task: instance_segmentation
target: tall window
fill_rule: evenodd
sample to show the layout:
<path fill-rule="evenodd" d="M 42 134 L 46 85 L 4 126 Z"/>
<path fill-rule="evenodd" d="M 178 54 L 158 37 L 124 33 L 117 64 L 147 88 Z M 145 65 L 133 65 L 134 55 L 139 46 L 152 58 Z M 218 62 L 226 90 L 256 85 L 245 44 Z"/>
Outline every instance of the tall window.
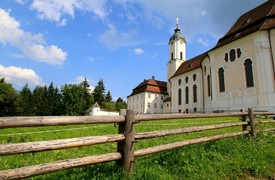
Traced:
<path fill-rule="evenodd" d="M 182 99 L 181 101 L 182 95 L 182 90 L 180 88 L 178 91 L 178 105 L 181 105 L 181 103 Z"/>
<path fill-rule="evenodd" d="M 252 63 L 251 59 L 247 59 L 247 61 L 246 59 L 244 64 L 245 68 L 246 82 L 246 86 L 249 87 L 254 87 L 253 72 L 252 67 Z"/>
<path fill-rule="evenodd" d="M 223 68 L 219 68 L 218 75 L 219 73 L 219 86 L 220 92 L 224 92 L 225 90 L 224 75 L 224 69 Z"/>
<path fill-rule="evenodd" d="M 189 89 L 190 88 L 186 87 L 185 92 L 185 96 L 186 104 L 190 103 L 189 102 Z"/>
<path fill-rule="evenodd" d="M 181 61 L 183 58 L 183 54 L 184 53 L 180 52 L 180 57 Z"/>
<path fill-rule="evenodd" d="M 210 81 L 210 75 L 207 75 L 207 86 L 208 98 L 211 94 Z"/>
<path fill-rule="evenodd" d="M 174 58 L 174 54 L 172 52 L 171 54 L 171 60 L 175 59 Z"/>
<path fill-rule="evenodd" d="M 196 103 L 197 101 L 197 86 L 195 84 L 193 87 L 193 102 Z"/>

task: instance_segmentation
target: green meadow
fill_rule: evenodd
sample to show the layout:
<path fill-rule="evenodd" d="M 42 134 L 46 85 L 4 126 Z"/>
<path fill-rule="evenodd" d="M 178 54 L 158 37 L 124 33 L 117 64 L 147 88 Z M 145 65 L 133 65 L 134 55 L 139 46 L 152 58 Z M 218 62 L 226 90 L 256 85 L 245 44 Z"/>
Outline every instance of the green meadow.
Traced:
<path fill-rule="evenodd" d="M 270 132 L 258 133 L 254 139 L 249 136 L 239 136 L 175 149 L 146 156 L 135 158 L 134 173 L 130 179 L 166 179 L 232 179 L 275 179 L 275 132 Z M 118 127 L 113 124 L 93 124 L 91 125 L 57 126 L 27 128 L 3 129 L 0 132 L 0 144 L 49 140 L 112 134 L 118 133 Z M 117 143 L 110 143 L 106 144 L 60 150 L 15 155 L 1 156 L 0 161 L 0 170 L 26 166 L 66 159 L 115 152 L 117 147 Z M 86 166 L 28 178 L 31 179 L 80 179 L 124 179 L 124 173 L 121 169 L 117 169 L 115 162 L 106 163 Z M 222 118 L 201 118 L 193 119 L 165 120 L 142 122 L 135 124 L 135 132 L 145 132 L 169 129 L 174 129 L 198 126 L 202 126 L 235 122 L 240 122 L 240 117 L 224 117 Z M 202 137 L 238 131 L 242 130 L 242 126 L 193 133 L 141 140 L 135 143 L 135 149 L 140 149 L 163 144 Z M 266 123 L 257 125 L 257 130 L 275 127 L 275 123 Z M 257 120 L 264 120 L 264 118 L 258 118 Z"/>

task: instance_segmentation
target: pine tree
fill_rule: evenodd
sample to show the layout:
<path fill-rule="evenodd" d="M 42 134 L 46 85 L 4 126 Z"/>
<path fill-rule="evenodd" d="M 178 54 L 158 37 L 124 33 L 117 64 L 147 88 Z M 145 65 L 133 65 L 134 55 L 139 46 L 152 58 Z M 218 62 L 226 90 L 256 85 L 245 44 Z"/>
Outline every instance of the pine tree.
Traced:
<path fill-rule="evenodd" d="M 35 115 L 34 106 L 34 102 L 33 95 L 30 89 L 29 88 L 27 82 L 24 87 L 22 89 L 19 94 L 19 101 L 17 105 L 18 105 L 18 111 L 19 115 L 26 116 L 33 116 Z"/>
<path fill-rule="evenodd" d="M 85 92 L 84 93 L 85 104 L 85 107 L 84 107 L 86 110 L 92 106 L 94 102 L 89 88 L 90 86 L 86 78 L 85 79 L 80 85 L 84 88 Z"/>
<path fill-rule="evenodd" d="M 98 83 L 97 86 L 95 86 L 94 90 L 92 94 L 93 94 L 94 100 L 96 102 L 101 106 L 105 101 L 105 88 L 104 83 L 102 78 Z"/>

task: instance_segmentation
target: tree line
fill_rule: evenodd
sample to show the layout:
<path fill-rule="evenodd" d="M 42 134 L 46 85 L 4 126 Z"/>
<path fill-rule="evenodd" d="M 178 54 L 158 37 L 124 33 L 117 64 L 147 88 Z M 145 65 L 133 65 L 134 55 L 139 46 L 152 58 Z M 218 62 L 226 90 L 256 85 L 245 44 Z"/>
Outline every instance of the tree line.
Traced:
<path fill-rule="evenodd" d="M 17 91 L 13 88 L 12 84 L 6 82 L 3 77 L 0 81 L 0 116 L 62 116 L 60 115 L 75 116 L 84 115 L 87 110 L 92 107 L 96 101 L 104 110 L 113 111 L 127 108 L 126 102 L 121 98 L 119 98 L 115 101 L 112 100 L 111 92 L 109 91 L 105 94 L 105 87 L 102 78 L 95 87 L 92 93 L 90 92 L 89 85 L 86 79 L 79 84 L 66 84 L 60 87 L 62 88 L 55 87 L 53 83 L 48 86 L 37 86 L 32 90 L 28 87 L 28 83 L 23 87 L 21 91 Z"/>

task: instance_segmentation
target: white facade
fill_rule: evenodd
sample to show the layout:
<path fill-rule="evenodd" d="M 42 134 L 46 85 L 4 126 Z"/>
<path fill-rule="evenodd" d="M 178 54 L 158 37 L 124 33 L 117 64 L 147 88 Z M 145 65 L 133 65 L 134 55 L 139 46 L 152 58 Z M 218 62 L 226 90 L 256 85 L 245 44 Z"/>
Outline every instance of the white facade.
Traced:
<path fill-rule="evenodd" d="M 133 109 L 136 114 L 155 114 L 166 113 L 164 105 L 165 96 L 167 93 L 167 83 L 163 81 L 161 81 L 155 80 L 154 75 L 151 79 L 147 80 L 145 80 L 141 83 L 135 88 L 134 87 L 133 91 L 129 97 L 128 95 L 127 105 L 128 103 L 128 109 Z"/>
<path fill-rule="evenodd" d="M 207 69 L 211 69 L 211 89 L 212 91 L 210 100 L 207 96 L 204 101 L 209 102 L 209 106 L 206 107 L 206 111 L 219 110 L 239 110 L 243 108 L 246 109 L 250 107 L 256 110 L 264 110 L 273 111 L 275 110 L 274 75 L 274 62 L 271 47 L 272 43 L 271 40 L 275 38 L 273 29 L 271 29 L 269 37 L 269 31 L 258 31 L 218 48 L 208 52 L 210 59 L 210 64 L 204 59 L 202 63 Z M 252 68 L 253 85 L 248 87 L 246 78 L 245 65 L 246 61 L 250 61 Z M 237 56 L 235 60 L 226 62 L 224 59 L 225 54 L 234 50 L 239 52 L 241 56 Z M 221 92 L 219 89 L 219 69 L 224 68 L 224 77 L 225 91 Z"/>
<path fill-rule="evenodd" d="M 91 107 L 88 111 L 87 109 L 87 113 L 91 116 L 118 116 L 119 114 L 119 112 L 113 111 L 107 111 L 101 110 L 99 105 L 96 103 L 95 103 L 92 108 Z"/>
<path fill-rule="evenodd" d="M 184 37 L 180 32 L 180 28 L 179 30 L 178 27 L 174 30 L 176 32 L 171 36 L 168 45 L 169 43 L 169 56 L 170 54 L 169 60 L 167 64 L 167 78 L 168 82 L 167 87 L 167 92 L 170 93 L 171 93 L 171 84 L 168 80 L 172 77 L 183 62 L 186 61 L 186 42 Z"/>
<path fill-rule="evenodd" d="M 133 109 L 136 114 L 155 114 L 164 113 L 164 105 L 163 101 L 164 99 L 164 95 L 159 93 L 149 92 L 141 92 L 143 93 L 136 94 L 132 96 L 128 97 L 128 109 Z"/>
<path fill-rule="evenodd" d="M 202 103 L 203 105 L 202 76 L 201 69 L 198 68 L 188 72 L 175 77 L 174 77 L 170 80 L 173 85 L 172 92 L 172 112 L 175 113 L 183 113 L 198 112 L 202 112 L 203 108 Z"/>
<path fill-rule="evenodd" d="M 253 108 L 254 110 L 275 111 L 275 16 L 275 0 L 270 0 L 261 5 L 239 17 L 239 18 L 227 33 L 218 42 L 214 48 L 189 60 L 185 60 L 186 52 L 186 44 L 185 39 L 178 28 L 178 23 L 174 33 L 169 40 L 169 59 L 167 65 L 167 93 L 162 92 L 160 97 L 164 96 L 164 100 L 157 96 L 154 100 L 154 95 L 151 90 L 151 98 L 148 98 L 149 91 L 142 94 L 137 94 L 129 97 L 128 102 L 128 108 L 131 108 L 141 113 L 179 113 L 202 112 L 229 111 L 239 111 L 242 109 Z M 139 102 L 137 96 L 143 96 Z"/>
<path fill-rule="evenodd" d="M 275 0 L 267 2 L 260 6 L 241 16 L 234 25 L 223 38 L 222 37 L 214 48 L 190 60 L 183 62 L 172 77 L 167 81 L 170 81 L 172 87 L 170 92 L 172 108 L 170 112 L 189 112 L 200 111 L 204 112 L 223 111 L 239 111 L 242 109 L 253 108 L 254 110 L 275 111 L 275 63 L 274 59 L 275 37 L 275 21 L 271 14 L 275 13 Z M 191 102 L 195 92 L 191 87 L 197 85 L 197 103 Z M 194 73 L 197 77 L 197 81 L 189 81 Z M 194 63 L 195 68 L 190 67 L 189 61 Z M 188 77 L 188 83 L 183 80 Z M 168 65 L 168 74 L 171 73 Z M 179 82 L 181 79 L 181 86 Z"/>

